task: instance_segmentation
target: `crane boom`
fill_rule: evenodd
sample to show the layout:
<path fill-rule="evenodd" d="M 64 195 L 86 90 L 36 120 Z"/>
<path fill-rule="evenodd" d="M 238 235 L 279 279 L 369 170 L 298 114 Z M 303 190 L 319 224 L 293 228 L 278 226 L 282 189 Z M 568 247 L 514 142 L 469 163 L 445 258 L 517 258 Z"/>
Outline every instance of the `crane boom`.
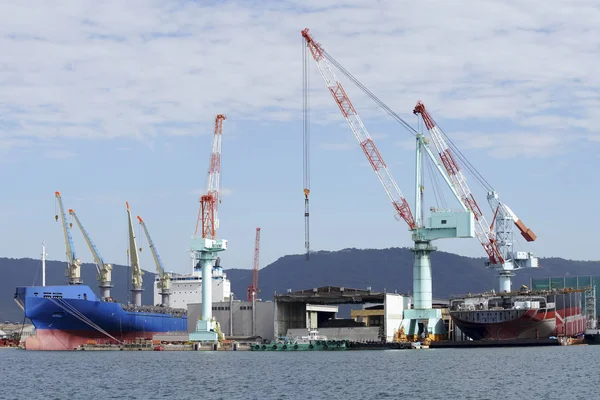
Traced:
<path fill-rule="evenodd" d="M 259 290 L 258 287 L 259 260 L 260 246 L 260 234 L 261 228 L 256 227 L 256 233 L 254 251 L 253 273 L 252 276 L 252 284 L 248 286 L 247 300 L 252 302 Z"/>
<path fill-rule="evenodd" d="M 93 256 L 96 267 L 98 273 L 100 273 L 101 267 L 104 267 L 104 262 L 99 252 L 96 247 L 91 240 L 91 238 L 86 230 L 80 221 L 78 217 L 73 209 L 69 209 L 68 211 L 75 221 L 81 231 L 86 242 Z"/>
<path fill-rule="evenodd" d="M 221 184 L 221 154 L 222 132 L 223 121 L 227 118 L 222 114 L 218 114 L 215 119 L 215 125 L 211 151 L 211 156 L 208 170 L 207 191 L 200 199 L 200 208 L 195 230 L 194 239 L 198 234 L 198 228 L 202 228 L 201 237 L 212 239 L 216 238 L 216 231 L 219 227 L 218 212 L 218 205 L 220 204 Z"/>
<path fill-rule="evenodd" d="M 307 28 L 301 32 L 324 80 L 330 92 L 347 122 L 352 130 L 360 146 L 384 188 L 398 215 L 407 223 L 411 230 L 416 228 L 416 224 L 408 203 L 399 188 L 389 171 L 386 164 L 349 98 L 341 84 L 337 79 L 331 67 L 324 56 L 324 52 L 320 44 L 314 41 Z"/>
<path fill-rule="evenodd" d="M 73 242 L 70 230 L 70 226 L 68 223 L 60 192 L 56 191 L 55 196 L 57 202 L 63 229 L 66 248 L 66 255 L 68 264 L 67 268 L 68 284 L 81 284 L 82 282 L 80 272 L 81 261 L 76 256 Z M 55 218 L 57 222 L 59 217 L 57 214 Z"/>
<path fill-rule="evenodd" d="M 143 278 L 142 277 L 144 273 L 140 266 L 139 257 L 136 244 L 134 231 L 130 208 L 130 207 L 127 201 L 126 204 L 128 217 L 129 237 L 129 253 L 131 270 L 132 286 L 132 290 L 135 306 L 141 306 L 141 294 L 143 290 L 142 283 Z"/>
<path fill-rule="evenodd" d="M 461 202 L 474 214 L 475 230 L 475 234 L 478 239 L 484 248 L 492 264 L 503 263 L 504 259 L 498 247 L 495 235 L 488 224 L 467 183 L 466 178 L 452 154 L 441 132 L 421 101 L 419 101 L 412 112 L 417 115 L 420 114 L 433 141 L 439 156 L 455 189 L 459 195 Z"/>
<path fill-rule="evenodd" d="M 158 286 L 159 292 L 162 297 L 162 304 L 167 307 L 169 304 L 170 287 L 171 279 L 170 274 L 166 273 L 164 266 L 152 239 L 149 233 L 145 223 L 141 217 L 137 215 L 137 218 L 144 232 L 148 242 L 155 264 L 157 273 L 159 277 Z"/>
<path fill-rule="evenodd" d="M 69 213 L 75 221 L 79 228 L 93 256 L 95 265 L 98 273 L 97 279 L 100 283 L 100 287 L 102 290 L 102 299 L 110 298 L 110 289 L 112 286 L 112 265 L 104 262 L 104 261 L 95 245 L 93 243 L 89 234 L 80 221 L 73 209 L 69 209 Z"/>

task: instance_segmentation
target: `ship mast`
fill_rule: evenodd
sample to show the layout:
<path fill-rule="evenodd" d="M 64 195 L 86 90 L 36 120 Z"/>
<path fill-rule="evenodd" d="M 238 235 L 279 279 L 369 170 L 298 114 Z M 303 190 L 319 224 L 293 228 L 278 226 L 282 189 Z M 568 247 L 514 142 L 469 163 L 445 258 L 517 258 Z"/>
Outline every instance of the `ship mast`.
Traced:
<path fill-rule="evenodd" d="M 41 256 L 42 266 L 42 286 L 46 286 L 46 260 L 45 243 L 46 242 L 42 241 L 42 252 Z"/>

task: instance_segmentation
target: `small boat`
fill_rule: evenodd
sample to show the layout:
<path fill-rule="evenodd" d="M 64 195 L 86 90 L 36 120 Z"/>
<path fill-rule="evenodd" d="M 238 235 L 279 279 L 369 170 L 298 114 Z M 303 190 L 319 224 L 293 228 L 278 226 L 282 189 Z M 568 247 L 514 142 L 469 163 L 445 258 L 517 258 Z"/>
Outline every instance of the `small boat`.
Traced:
<path fill-rule="evenodd" d="M 294 351 L 331 350 L 347 350 L 347 340 L 342 340 L 328 339 L 327 336 L 320 335 L 316 329 L 309 329 L 308 335 L 292 338 L 286 337 L 278 339 L 275 343 L 268 344 L 256 344 L 251 347 L 251 350 L 256 351 L 285 351 L 289 350 Z"/>

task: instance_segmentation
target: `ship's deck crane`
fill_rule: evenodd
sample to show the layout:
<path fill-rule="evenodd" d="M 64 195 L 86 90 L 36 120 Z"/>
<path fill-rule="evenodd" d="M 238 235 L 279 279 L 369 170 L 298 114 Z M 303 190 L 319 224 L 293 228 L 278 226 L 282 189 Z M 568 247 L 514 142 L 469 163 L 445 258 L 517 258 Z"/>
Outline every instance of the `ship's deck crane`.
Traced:
<path fill-rule="evenodd" d="M 59 212 L 63 229 L 66 248 L 67 264 L 68 262 L 66 273 L 69 285 L 78 285 L 82 283 L 81 274 L 81 260 L 76 257 L 74 246 L 70 230 L 70 226 L 67 221 L 66 213 L 65 213 L 60 192 L 56 191 L 55 194 L 58 210 L 55 216 L 55 220 L 58 221 L 59 216 Z"/>
<path fill-rule="evenodd" d="M 454 187 L 460 195 L 460 201 L 472 211 L 475 217 L 475 227 L 476 235 L 486 252 L 489 259 L 487 265 L 496 269 L 499 274 L 499 292 L 511 292 L 511 278 L 514 270 L 529 267 L 537 267 L 537 259 L 532 253 L 520 252 L 515 252 L 513 245 L 514 239 L 513 226 L 517 227 L 525 239 L 529 242 L 536 240 L 536 235 L 520 221 L 511 209 L 500 201 L 498 194 L 484 179 L 480 179 L 488 192 L 487 198 L 495 218 L 488 224 L 469 187 L 465 176 L 457 161 L 457 157 L 465 157 L 456 149 L 452 150 L 448 144 L 443 133 L 426 109 L 423 103 L 419 100 L 412 113 L 421 116 L 437 150 L 439 158 L 444 166 L 451 180 Z M 472 166 L 467 162 L 467 166 Z"/>
<path fill-rule="evenodd" d="M 428 155 L 453 193 L 457 194 L 448 178 L 429 148 L 425 139 L 394 113 L 338 64 L 311 36 L 308 29 L 304 29 L 302 33 L 307 45 L 331 94 L 355 136 L 370 164 L 383 186 L 398 216 L 405 221 L 412 233 L 412 238 L 415 244 L 414 251 L 415 257 L 413 275 L 414 307 L 410 310 L 405 310 L 402 326 L 407 334 L 413 336 L 420 333 L 419 321 L 425 322 L 425 331 L 435 339 L 445 336 L 445 329 L 442 319 L 441 310 L 432 308 L 432 291 L 430 253 L 436 249 L 429 243 L 433 240 L 444 238 L 473 237 L 473 214 L 467 210 L 458 213 L 433 211 L 426 227 L 422 216 L 423 204 L 423 191 L 422 158 L 424 152 Z M 341 84 L 337 79 L 328 61 L 332 61 L 336 66 L 356 83 L 372 98 L 395 118 L 415 134 L 417 143 L 416 160 L 415 218 L 406 200 L 388 169 L 381 155 Z"/>
<path fill-rule="evenodd" d="M 196 326 L 196 331 L 190 334 L 190 340 L 206 341 L 215 342 L 219 340 L 216 331 L 217 323 L 212 317 L 212 274 L 218 252 L 226 250 L 227 246 L 227 240 L 216 238 L 216 232 L 219 226 L 218 211 L 221 192 L 221 145 L 223 121 L 227 118 L 222 114 L 218 114 L 215 119 L 215 124 L 208 173 L 207 191 L 200 199 L 200 208 L 191 247 L 191 251 L 194 262 L 194 274 L 201 273 L 202 279 L 202 315 Z"/>
<path fill-rule="evenodd" d="M 110 299 L 110 289 L 113 285 L 111 279 L 112 269 L 112 265 L 108 263 L 105 263 L 98 250 L 92 241 L 90 236 L 84 227 L 73 209 L 69 209 L 69 213 L 75 221 L 79 228 L 93 256 L 98 274 L 99 287 L 102 289 L 102 299 Z"/>
<path fill-rule="evenodd" d="M 166 272 L 162 263 L 161 259 L 153 242 L 147 228 L 145 223 L 141 217 L 137 215 L 137 218 L 144 232 L 148 242 L 153 258 L 155 262 L 157 273 L 159 277 L 158 285 L 159 293 L 161 296 L 162 305 L 168 308 L 170 300 L 170 292 L 171 278 L 170 274 Z M 140 251 L 142 250 L 140 246 Z"/>
<path fill-rule="evenodd" d="M 254 258 L 252 279 L 252 283 L 248 286 L 247 293 L 247 300 L 250 302 L 254 301 L 259 291 L 258 286 L 259 263 L 260 243 L 260 234 L 261 228 L 257 227 L 256 229 L 256 233 L 254 251 Z"/>
<path fill-rule="evenodd" d="M 129 203 L 126 202 L 127 213 L 128 215 L 129 239 L 129 252 L 131 272 L 132 286 L 131 290 L 133 299 L 133 304 L 137 306 L 142 306 L 143 279 L 142 277 L 144 273 L 140 266 L 138 250 L 136 243 L 135 231 L 133 225 Z"/>

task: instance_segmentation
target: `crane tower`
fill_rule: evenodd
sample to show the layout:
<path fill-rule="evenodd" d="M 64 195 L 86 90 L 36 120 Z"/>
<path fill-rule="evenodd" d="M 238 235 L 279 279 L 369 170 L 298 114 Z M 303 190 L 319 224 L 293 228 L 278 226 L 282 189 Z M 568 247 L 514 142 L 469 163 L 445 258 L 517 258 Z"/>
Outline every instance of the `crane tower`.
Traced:
<path fill-rule="evenodd" d="M 488 193 L 487 198 L 494 215 L 491 225 L 488 223 L 473 194 L 470 189 L 465 176 L 457 160 L 456 153 L 450 149 L 442 131 L 437 125 L 421 101 L 419 101 L 413 110 L 414 114 L 421 116 L 436 148 L 438 156 L 445 168 L 453 186 L 459 195 L 459 202 L 472 211 L 475 217 L 475 228 L 476 236 L 485 250 L 489 260 L 486 264 L 495 269 L 499 274 L 499 292 L 511 292 L 511 279 L 514 275 L 513 271 L 522 268 L 538 266 L 538 259 L 528 252 L 516 252 L 513 247 L 514 239 L 513 227 L 516 226 L 527 241 L 534 241 L 537 237 L 530 229 L 525 226 L 509 207 L 501 202 L 498 193 L 487 184 Z"/>
<path fill-rule="evenodd" d="M 413 273 L 413 309 L 405 310 L 402 325 L 405 333 L 410 336 L 426 334 L 435 340 L 443 338 L 446 333 L 442 319 L 441 310 L 432 308 L 432 287 L 430 253 L 437 248 L 431 245 L 431 241 L 444 238 L 465 238 L 474 236 L 473 226 L 474 222 L 473 214 L 463 206 L 463 212 L 445 212 L 433 211 L 426 224 L 423 217 L 423 181 L 422 164 L 424 152 L 430 158 L 454 195 L 459 196 L 429 148 L 423 135 L 415 134 L 416 144 L 415 214 L 413 214 L 406 199 L 401 192 L 375 144 L 328 61 L 333 59 L 312 37 L 307 28 L 301 32 L 307 47 L 315 61 L 329 91 L 357 140 L 367 159 L 385 190 L 398 218 L 404 220 L 412 234 L 414 258 Z"/>
<path fill-rule="evenodd" d="M 200 208 L 191 247 L 192 256 L 194 260 L 194 273 L 200 271 L 202 278 L 202 314 L 201 319 L 197 321 L 196 331 L 190 334 L 190 340 L 214 342 L 218 341 L 217 324 L 212 315 L 212 273 L 218 253 L 227 249 L 227 241 L 223 239 L 217 239 L 216 234 L 219 224 L 218 213 L 221 191 L 221 142 L 223 121 L 227 118 L 222 114 L 218 114 L 215 119 L 215 125 L 208 171 L 207 191 L 200 199 Z"/>

